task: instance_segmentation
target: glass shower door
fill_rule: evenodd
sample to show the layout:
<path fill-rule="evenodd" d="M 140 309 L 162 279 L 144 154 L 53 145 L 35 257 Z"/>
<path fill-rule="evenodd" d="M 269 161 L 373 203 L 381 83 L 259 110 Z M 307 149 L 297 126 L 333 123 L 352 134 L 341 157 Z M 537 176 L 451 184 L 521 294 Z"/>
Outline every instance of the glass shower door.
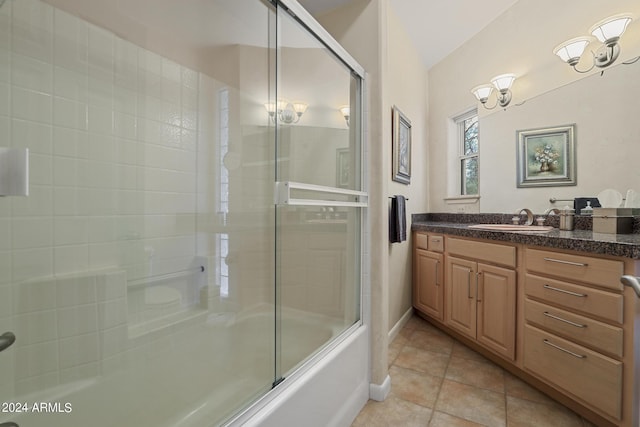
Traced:
<path fill-rule="evenodd" d="M 0 404 L 0 423 L 16 423 L 22 427 L 129 426 L 199 427 L 220 424 L 270 390 L 274 381 L 274 209 L 273 200 L 275 129 L 263 107 L 274 100 L 275 8 L 268 0 L 210 0 L 204 1 L 0 0 L 0 157 L 9 149 L 29 154 L 29 195 L 0 197 Z"/>
<path fill-rule="evenodd" d="M 368 198 L 361 188 L 360 172 L 361 162 L 360 127 L 359 119 L 361 79 L 325 45 L 296 22 L 296 18 L 284 8 L 278 8 L 278 51 L 277 99 L 278 111 L 275 117 L 277 139 L 276 200 L 276 378 L 286 377 L 289 373 L 360 319 L 360 265 L 361 211 Z M 345 117 L 347 110 L 356 113 Z"/>

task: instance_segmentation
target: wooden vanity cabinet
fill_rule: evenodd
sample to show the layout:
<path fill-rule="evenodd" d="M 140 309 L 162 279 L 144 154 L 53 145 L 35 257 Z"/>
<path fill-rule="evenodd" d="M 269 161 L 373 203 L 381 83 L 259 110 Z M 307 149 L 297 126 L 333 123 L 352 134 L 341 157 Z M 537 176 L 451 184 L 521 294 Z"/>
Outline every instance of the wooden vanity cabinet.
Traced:
<path fill-rule="evenodd" d="M 475 340 L 481 345 L 510 360 L 515 360 L 516 334 L 516 302 L 517 296 L 515 264 L 515 248 L 510 246 L 451 238 L 447 238 L 447 245 L 446 276 L 445 280 L 447 308 L 445 312 L 445 324 L 455 330 Z M 493 265 L 488 262 L 509 266 Z"/>
<path fill-rule="evenodd" d="M 414 242 L 414 257 L 413 304 L 416 309 L 442 322 L 444 314 L 443 308 L 444 304 L 443 296 L 444 272 L 443 254 L 442 254 L 444 238 L 439 235 L 430 235 L 416 232 Z"/>
<path fill-rule="evenodd" d="M 531 248 L 525 248 L 525 313 L 523 365 L 526 370 L 563 390 L 588 406 L 615 420 L 621 420 L 623 415 L 624 332 L 623 328 L 624 312 L 624 302 L 623 289 L 619 279 L 624 272 L 623 261 Z"/>
<path fill-rule="evenodd" d="M 519 244 L 499 243 L 489 240 L 437 235 L 434 244 L 430 245 L 430 233 L 416 233 L 414 241 L 414 306 L 420 313 L 433 320 L 435 325 L 455 336 L 487 357 L 566 405 L 599 426 L 640 427 L 640 301 L 632 289 L 621 285 L 620 278 L 622 274 L 640 275 L 640 260 Z"/>

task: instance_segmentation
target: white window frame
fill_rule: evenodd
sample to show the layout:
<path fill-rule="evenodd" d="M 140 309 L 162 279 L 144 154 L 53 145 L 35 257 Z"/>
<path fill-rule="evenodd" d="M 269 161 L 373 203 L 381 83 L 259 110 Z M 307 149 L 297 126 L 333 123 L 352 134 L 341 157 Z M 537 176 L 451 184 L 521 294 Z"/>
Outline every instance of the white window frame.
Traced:
<path fill-rule="evenodd" d="M 480 150 L 480 138 L 478 133 L 478 150 L 475 154 L 465 155 L 464 152 L 465 145 L 464 134 L 464 122 L 471 117 L 478 116 L 478 112 L 475 108 L 453 118 L 457 130 L 458 152 L 458 161 L 457 165 L 459 181 L 458 194 L 463 197 L 469 196 L 470 197 L 475 197 L 479 196 L 480 190 L 480 174 L 479 176 L 480 166 L 479 156 Z M 465 173 L 463 166 L 464 161 L 472 158 L 476 158 L 478 169 L 478 192 L 473 194 L 466 193 L 465 184 L 466 184 Z"/>

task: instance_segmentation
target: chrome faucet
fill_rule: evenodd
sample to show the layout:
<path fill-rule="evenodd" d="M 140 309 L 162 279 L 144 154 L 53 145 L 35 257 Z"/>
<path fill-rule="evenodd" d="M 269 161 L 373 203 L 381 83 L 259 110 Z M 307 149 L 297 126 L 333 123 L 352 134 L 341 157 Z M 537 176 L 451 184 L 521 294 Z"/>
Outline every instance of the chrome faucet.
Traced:
<path fill-rule="evenodd" d="M 561 211 L 557 208 L 547 208 L 549 209 L 545 210 L 543 214 L 537 218 L 536 217 L 536 222 L 538 226 L 543 226 L 546 219 L 549 215 L 559 215 Z"/>
<path fill-rule="evenodd" d="M 527 216 L 527 219 L 524 225 L 529 226 L 533 224 L 534 218 L 532 211 L 526 208 L 525 208 L 515 211 L 514 215 L 516 216 L 512 217 L 512 222 L 514 225 L 518 225 L 520 221 L 520 219 L 519 215 L 524 212 Z"/>

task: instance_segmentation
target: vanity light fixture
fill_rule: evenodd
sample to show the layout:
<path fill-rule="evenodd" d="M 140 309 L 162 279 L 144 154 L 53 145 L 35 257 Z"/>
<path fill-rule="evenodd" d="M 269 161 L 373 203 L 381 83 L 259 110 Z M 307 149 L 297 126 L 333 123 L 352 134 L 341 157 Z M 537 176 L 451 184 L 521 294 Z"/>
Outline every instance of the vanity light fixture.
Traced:
<path fill-rule="evenodd" d="M 301 102 L 290 102 L 286 100 L 278 100 L 278 103 L 265 103 L 264 106 L 273 122 L 280 121 L 281 123 L 288 124 L 297 123 L 308 108 L 308 104 Z"/>
<path fill-rule="evenodd" d="M 344 105 L 340 107 L 339 106 L 339 110 L 343 116 L 345 120 L 348 127 L 350 126 L 350 106 L 346 105 Z"/>
<path fill-rule="evenodd" d="M 560 59 L 570 65 L 576 72 L 585 73 L 591 71 L 594 67 L 605 68 L 613 64 L 619 56 L 620 50 L 618 43 L 620 38 L 634 18 L 632 14 L 626 13 L 611 16 L 593 25 L 589 31 L 602 45 L 594 52 L 592 52 L 593 60 L 593 64 L 587 70 L 579 70 L 577 66 L 587 46 L 593 41 L 593 37 L 577 37 L 564 42 L 557 46 L 553 51 Z M 637 58 L 627 63 L 635 62 L 639 59 Z"/>
<path fill-rule="evenodd" d="M 504 108 L 509 104 L 512 98 L 511 90 L 510 89 L 516 77 L 514 74 L 502 74 L 491 79 L 491 84 L 485 84 L 474 87 L 471 91 L 482 104 L 485 109 L 492 109 L 499 105 Z M 488 100 L 494 89 L 498 90 L 496 103 L 490 107 L 486 105 Z"/>

